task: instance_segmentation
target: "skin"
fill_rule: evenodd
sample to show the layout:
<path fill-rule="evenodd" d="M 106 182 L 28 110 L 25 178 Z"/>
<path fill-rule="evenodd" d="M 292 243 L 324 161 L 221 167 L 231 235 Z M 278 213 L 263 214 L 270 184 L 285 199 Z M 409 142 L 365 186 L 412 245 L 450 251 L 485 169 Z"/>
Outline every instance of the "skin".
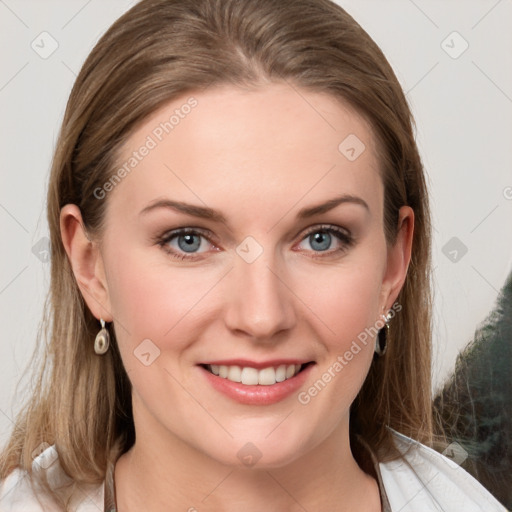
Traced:
<path fill-rule="evenodd" d="M 100 241 L 89 240 L 83 230 L 80 212 L 75 205 L 66 205 L 61 212 L 62 239 L 85 301 L 94 315 L 114 324 L 122 358 L 132 384 L 136 443 L 115 465 L 115 482 L 119 511 L 159 510 L 238 511 L 352 510 L 381 511 L 378 487 L 375 479 L 361 470 L 352 456 L 349 443 L 349 407 L 361 387 L 371 364 L 374 348 L 373 339 L 306 405 L 299 404 L 296 393 L 273 405 L 241 405 L 210 387 L 197 365 L 201 361 L 239 357 L 259 361 L 285 357 L 316 361 L 302 390 L 307 390 L 349 347 L 365 327 L 373 326 L 392 306 L 404 282 L 410 259 L 414 217 L 410 207 L 401 207 L 396 245 L 386 245 L 383 222 L 383 188 L 372 129 L 355 111 L 328 95 L 295 89 L 286 84 L 269 84 L 250 91 L 224 86 L 193 94 L 199 103 L 103 200 L 108 201 L 105 231 Z M 181 227 L 198 227 L 211 233 L 210 242 L 204 238 L 194 261 L 174 258 L 153 239 Z M 186 102 L 186 95 L 159 109 L 131 135 L 118 162 L 123 162 L 146 141 L 153 129 Z M 226 217 L 226 223 L 203 219 L 164 208 L 138 215 L 153 200 L 167 198 L 216 209 Z M 323 252 L 307 232 L 307 227 L 336 226 L 349 231 L 354 241 L 349 245 L 332 235 L 330 247 Z M 305 220 L 296 219 L 297 211 L 345 193 L 362 198 L 368 206 L 347 202 Z M 350 134 L 355 134 L 367 147 L 355 161 L 349 161 L 337 147 Z M 151 339 L 161 352 L 150 366 L 143 365 L 133 353 L 143 339 Z M 252 236 L 264 251 L 253 263 L 247 263 L 235 250 L 247 236 Z M 253 467 L 243 466 L 236 453 L 250 441 L 262 455 Z M 166 245 L 183 255 L 176 238 Z"/>

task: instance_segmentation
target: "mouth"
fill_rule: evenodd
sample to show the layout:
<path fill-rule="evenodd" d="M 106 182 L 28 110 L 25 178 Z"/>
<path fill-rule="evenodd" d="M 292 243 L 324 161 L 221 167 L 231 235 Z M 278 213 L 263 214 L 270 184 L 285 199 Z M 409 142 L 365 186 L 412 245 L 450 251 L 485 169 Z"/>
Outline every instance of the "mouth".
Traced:
<path fill-rule="evenodd" d="M 199 365 L 210 373 L 216 376 L 232 382 L 248 386 L 271 386 L 292 379 L 316 362 L 313 361 L 302 363 L 287 363 L 264 366 L 260 364 L 247 365 L 243 364 L 201 364 Z M 261 366 L 257 369 L 253 366 Z"/>
<path fill-rule="evenodd" d="M 316 362 L 304 360 L 273 360 L 259 363 L 241 359 L 234 360 L 214 361 L 197 365 L 206 385 L 229 399 L 244 405 L 263 406 L 269 406 L 290 398 L 299 392 L 300 388 L 305 385 Z"/>

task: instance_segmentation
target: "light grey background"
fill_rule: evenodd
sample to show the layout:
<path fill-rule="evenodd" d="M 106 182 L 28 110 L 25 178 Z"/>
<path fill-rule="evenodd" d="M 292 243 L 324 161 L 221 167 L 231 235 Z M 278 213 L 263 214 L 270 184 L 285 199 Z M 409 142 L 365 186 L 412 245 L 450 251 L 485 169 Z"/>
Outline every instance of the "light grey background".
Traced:
<path fill-rule="evenodd" d="M 439 0 L 342 0 L 338 2 L 364 27 L 384 51 L 406 92 L 417 122 L 417 137 L 430 183 L 434 219 L 435 311 L 434 327 L 435 359 L 433 374 L 436 386 L 452 371 L 457 353 L 472 337 L 476 326 L 487 316 L 512 265 L 512 30 L 512 0 Z M 82 63 L 103 31 L 135 2 L 95 0 L 0 0 L 0 123 L 1 127 L 0 220 L 2 239 L 0 274 L 0 310 L 2 330 L 0 349 L 0 444 L 6 441 L 22 396 L 13 394 L 34 346 L 44 298 L 49 282 L 49 264 L 45 259 L 45 238 L 48 234 L 45 209 L 46 184 L 53 150 L 69 92 Z"/>

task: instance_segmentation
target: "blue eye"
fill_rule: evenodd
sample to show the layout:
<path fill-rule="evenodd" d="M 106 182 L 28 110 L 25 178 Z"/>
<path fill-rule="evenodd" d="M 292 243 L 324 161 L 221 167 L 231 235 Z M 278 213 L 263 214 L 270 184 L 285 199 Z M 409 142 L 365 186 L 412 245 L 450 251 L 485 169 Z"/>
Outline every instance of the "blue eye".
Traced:
<path fill-rule="evenodd" d="M 196 234 L 181 234 L 176 237 L 180 249 L 186 252 L 194 252 L 198 250 L 201 244 L 201 237 Z"/>
<path fill-rule="evenodd" d="M 332 237 L 330 233 L 318 231 L 316 233 L 309 235 L 308 239 L 312 248 L 318 251 L 324 251 L 329 249 L 332 241 Z"/>
<path fill-rule="evenodd" d="M 187 228 L 173 231 L 164 235 L 158 242 L 161 247 L 172 256 L 178 259 L 183 259 L 192 258 L 197 254 L 201 254 L 208 251 L 213 246 L 205 235 L 195 229 Z"/>
<path fill-rule="evenodd" d="M 329 254 L 345 250 L 353 244 L 353 239 L 349 233 L 335 226 L 329 226 L 318 226 L 311 229 L 302 240 L 299 246 L 302 249 L 307 249 L 307 247 L 303 247 L 304 242 L 308 242 L 309 245 L 314 252 L 319 253 L 323 252 Z"/>
<path fill-rule="evenodd" d="M 173 258 L 181 260 L 195 260 L 202 259 L 201 255 L 212 250 L 218 250 L 216 246 L 210 241 L 210 235 L 204 233 L 197 228 L 184 228 L 165 233 L 155 241 Z M 303 250 L 307 252 L 312 252 L 314 257 L 329 256 L 345 251 L 354 244 L 354 240 L 348 231 L 333 225 L 320 226 L 315 226 L 306 233 L 299 244 L 299 249 Z M 305 244 L 309 245 L 309 247 L 303 245 Z"/>

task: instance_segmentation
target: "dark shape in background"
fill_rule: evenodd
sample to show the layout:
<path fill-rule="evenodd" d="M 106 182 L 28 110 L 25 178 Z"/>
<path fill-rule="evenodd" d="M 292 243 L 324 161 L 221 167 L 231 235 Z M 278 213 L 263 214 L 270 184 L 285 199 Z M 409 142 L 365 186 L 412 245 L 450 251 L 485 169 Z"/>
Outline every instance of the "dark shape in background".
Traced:
<path fill-rule="evenodd" d="M 468 458 L 460 465 L 480 482 L 508 509 L 512 509 L 512 272 L 498 296 L 496 307 L 477 330 L 473 341 L 458 355 L 454 374 L 435 398 L 434 403 L 435 412 L 439 415 L 448 440 L 460 444 L 468 453 Z"/>

